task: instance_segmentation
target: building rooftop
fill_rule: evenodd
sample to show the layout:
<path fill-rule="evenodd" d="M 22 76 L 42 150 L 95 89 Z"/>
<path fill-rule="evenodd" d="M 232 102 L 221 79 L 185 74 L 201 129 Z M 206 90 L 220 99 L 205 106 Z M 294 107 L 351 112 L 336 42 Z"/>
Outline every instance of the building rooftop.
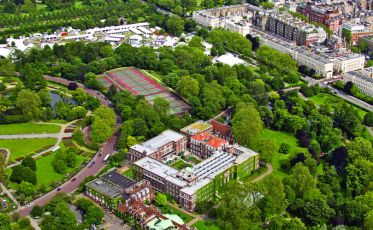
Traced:
<path fill-rule="evenodd" d="M 114 170 L 111 171 L 101 176 L 102 179 L 115 185 L 121 188 L 122 189 L 126 189 L 131 187 L 136 184 L 136 182 L 120 174 Z"/>
<path fill-rule="evenodd" d="M 122 191 L 119 186 L 114 185 L 102 180 L 103 179 L 98 178 L 86 184 L 86 186 L 108 197 L 113 198 L 114 198 L 120 195 Z"/>
<path fill-rule="evenodd" d="M 222 139 L 218 137 L 215 136 L 211 138 L 206 142 L 206 145 L 210 146 L 214 148 L 218 148 L 228 143 L 228 142 L 223 139 Z"/>
<path fill-rule="evenodd" d="M 187 186 L 187 182 L 180 179 L 176 177 L 176 175 L 179 171 L 169 166 L 149 157 L 145 157 L 141 159 L 133 163 L 133 164 L 145 169 L 145 170 L 149 171 L 166 180 L 181 187 Z"/>
<path fill-rule="evenodd" d="M 203 142 L 210 139 L 213 136 L 209 133 L 205 132 L 200 132 L 202 133 L 197 133 L 197 134 L 191 137 L 191 139 L 196 140 L 202 142 Z"/>
<path fill-rule="evenodd" d="M 212 127 L 210 123 L 203 121 L 197 121 L 185 127 L 180 130 L 181 131 L 185 133 L 187 133 L 191 135 L 195 135 L 197 133 L 205 131 L 210 128 Z"/>
<path fill-rule="evenodd" d="M 149 155 L 155 152 L 161 147 L 168 143 L 178 141 L 185 137 L 185 136 L 177 132 L 170 130 L 166 130 L 159 135 L 145 142 L 132 146 L 131 149 L 136 150 L 134 151 L 143 152 L 147 154 L 145 155 Z"/>

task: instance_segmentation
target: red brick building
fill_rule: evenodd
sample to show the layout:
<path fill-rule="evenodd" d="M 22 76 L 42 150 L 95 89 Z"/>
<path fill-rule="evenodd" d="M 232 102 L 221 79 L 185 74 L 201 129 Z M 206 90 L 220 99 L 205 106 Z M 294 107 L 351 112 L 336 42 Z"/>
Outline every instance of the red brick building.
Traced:
<path fill-rule="evenodd" d="M 334 34 L 338 33 L 339 28 L 340 24 L 340 20 L 339 17 L 341 13 L 338 9 L 334 9 L 329 6 L 323 5 L 316 5 L 310 2 L 306 3 L 308 4 L 301 4 L 297 7 L 297 11 L 305 16 L 311 21 L 320 23 L 324 25 L 328 28 L 333 31 Z"/>
<path fill-rule="evenodd" d="M 221 151 L 223 150 L 225 145 L 229 145 L 227 141 L 219 137 L 211 135 L 212 134 L 205 132 L 203 132 L 191 137 L 190 144 L 190 151 L 191 153 L 200 157 L 203 159 L 209 158 L 214 152 L 219 150 Z"/>

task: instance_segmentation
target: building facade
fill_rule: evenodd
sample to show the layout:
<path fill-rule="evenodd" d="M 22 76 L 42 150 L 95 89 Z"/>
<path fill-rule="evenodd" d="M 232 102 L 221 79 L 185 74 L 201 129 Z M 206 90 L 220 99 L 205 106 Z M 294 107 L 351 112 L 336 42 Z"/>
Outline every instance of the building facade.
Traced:
<path fill-rule="evenodd" d="M 371 67 L 363 70 L 357 71 L 353 71 L 343 74 L 343 82 L 347 82 L 351 81 L 353 84 L 359 88 L 361 92 L 371 97 L 373 97 L 373 68 Z"/>
<path fill-rule="evenodd" d="M 365 57 L 363 55 L 357 54 L 355 54 L 351 53 L 353 54 L 343 55 L 345 56 L 335 58 L 334 63 L 334 70 L 337 72 L 344 73 L 357 70 L 360 70 L 364 68 L 365 61 Z"/>

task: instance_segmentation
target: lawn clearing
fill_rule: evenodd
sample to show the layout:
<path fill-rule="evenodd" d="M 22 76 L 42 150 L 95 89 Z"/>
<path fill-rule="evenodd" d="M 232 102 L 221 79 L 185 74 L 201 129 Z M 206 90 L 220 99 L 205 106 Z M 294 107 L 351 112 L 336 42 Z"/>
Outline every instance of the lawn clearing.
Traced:
<path fill-rule="evenodd" d="M 0 148 L 5 148 L 9 150 L 11 154 L 10 155 L 10 160 L 14 160 L 18 158 L 23 157 L 27 155 L 36 153 L 42 151 L 42 150 L 52 146 L 56 143 L 56 139 L 54 138 L 36 138 L 34 139 L 18 139 L 4 140 L 0 140 Z"/>
<path fill-rule="evenodd" d="M 198 230 L 219 230 L 219 227 L 212 222 L 210 221 L 199 220 L 199 221 L 196 222 L 196 223 L 192 225 L 192 227 L 196 227 L 197 229 Z"/>
<path fill-rule="evenodd" d="M 8 124 L 0 125 L 0 135 L 17 134 L 33 134 L 52 133 L 56 133 L 60 132 L 61 127 L 59 125 L 47 124 L 26 123 L 21 123 L 19 124 Z"/>
<path fill-rule="evenodd" d="M 67 168 L 66 173 L 64 174 L 59 174 L 55 172 L 53 168 L 51 163 L 53 160 L 55 156 L 56 152 L 51 154 L 50 154 L 41 158 L 37 159 L 36 164 L 37 168 L 36 173 L 37 181 L 37 185 L 36 185 L 38 188 L 43 184 L 47 187 L 48 191 L 50 189 L 53 182 L 57 182 L 61 180 L 69 173 L 75 169 L 73 168 Z M 79 167 L 83 162 L 86 158 L 84 156 L 78 155 L 77 156 L 77 160 L 76 167 Z"/>
<path fill-rule="evenodd" d="M 160 207 L 161 210 L 163 214 L 173 214 L 177 215 L 183 220 L 185 224 L 189 222 L 194 218 L 190 216 L 181 211 L 179 211 L 179 210 L 172 207 L 168 205 L 167 205 L 163 207 Z"/>
<path fill-rule="evenodd" d="M 170 165 L 172 166 L 172 167 L 176 169 L 180 170 L 187 167 L 192 167 L 192 165 L 184 162 L 185 161 L 179 160 L 178 160 Z"/>
<path fill-rule="evenodd" d="M 344 100 L 336 96 L 330 94 L 320 93 L 320 94 L 310 97 L 307 99 L 312 101 L 317 105 L 328 104 L 332 106 L 343 101 L 345 101 Z M 350 104 L 356 109 L 357 109 L 359 115 L 362 120 L 367 112 L 364 110 L 346 101 L 346 102 Z"/>
<path fill-rule="evenodd" d="M 195 156 L 191 155 L 190 155 L 186 157 L 186 160 L 195 164 L 197 164 L 203 161 Z"/>
<path fill-rule="evenodd" d="M 305 149 L 307 148 L 303 148 L 298 145 L 297 140 L 292 134 L 284 132 L 279 131 L 275 131 L 268 129 L 263 129 L 261 135 L 260 134 L 260 139 L 267 140 L 265 139 L 270 139 L 274 141 L 277 151 L 280 147 L 281 143 L 287 143 L 290 147 L 289 152 L 288 154 L 284 154 L 276 152 L 273 159 L 272 164 L 272 165 L 274 169 L 274 174 L 281 177 L 285 176 L 286 174 L 281 168 L 281 162 L 284 161 L 288 161 L 294 156 L 298 153 L 302 152 L 305 153 L 309 150 Z"/>

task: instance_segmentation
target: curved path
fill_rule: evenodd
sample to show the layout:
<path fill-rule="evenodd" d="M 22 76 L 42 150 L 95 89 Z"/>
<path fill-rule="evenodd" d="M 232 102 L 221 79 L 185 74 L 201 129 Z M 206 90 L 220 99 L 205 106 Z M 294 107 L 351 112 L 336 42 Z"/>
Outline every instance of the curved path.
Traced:
<path fill-rule="evenodd" d="M 266 163 L 266 166 L 268 170 L 264 173 L 255 178 L 250 182 L 252 183 L 256 183 L 260 181 L 271 174 L 273 171 L 273 166 L 270 164 Z"/>
<path fill-rule="evenodd" d="M 118 132 L 121 121 L 120 117 L 117 116 L 116 130 L 110 138 L 101 146 L 102 154 L 99 153 L 99 150 L 96 154 L 86 166 L 73 177 L 73 179 L 69 180 L 63 184 L 40 197 L 36 199 L 30 203 L 20 208 L 19 214 L 22 217 L 29 215 L 32 209 L 32 206 L 36 205 L 43 206 L 49 202 L 57 193 L 62 192 L 67 193 L 71 193 L 76 190 L 82 181 L 88 176 L 93 176 L 98 174 L 105 166 L 103 160 L 107 154 L 111 154 L 115 151 L 115 147 L 118 137 Z M 110 107 L 111 103 L 106 97 L 96 90 L 88 89 L 82 84 L 78 84 L 79 88 L 83 88 L 86 93 L 99 99 L 102 105 Z M 48 76 L 44 76 L 45 80 L 56 82 L 60 84 L 68 85 L 71 81 L 66 80 L 61 78 Z"/>

